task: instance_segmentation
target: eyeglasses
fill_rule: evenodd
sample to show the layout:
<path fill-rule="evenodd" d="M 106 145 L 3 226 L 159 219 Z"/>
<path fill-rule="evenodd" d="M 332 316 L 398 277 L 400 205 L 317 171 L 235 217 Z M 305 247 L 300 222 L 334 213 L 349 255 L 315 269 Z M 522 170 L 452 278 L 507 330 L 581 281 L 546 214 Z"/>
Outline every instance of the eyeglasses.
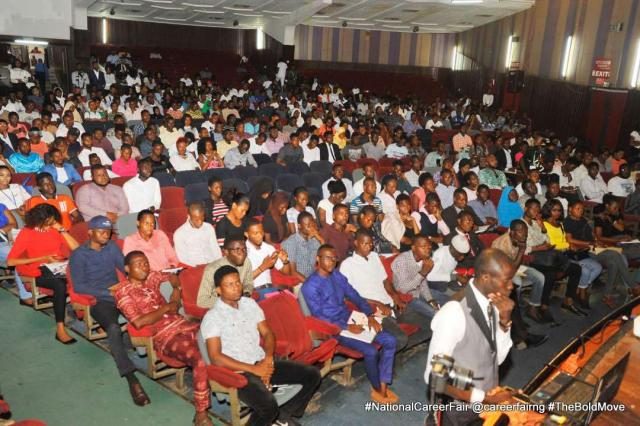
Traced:
<path fill-rule="evenodd" d="M 335 262 L 336 261 L 339 259 L 335 256 L 318 256 L 321 258 L 328 259 Z"/>

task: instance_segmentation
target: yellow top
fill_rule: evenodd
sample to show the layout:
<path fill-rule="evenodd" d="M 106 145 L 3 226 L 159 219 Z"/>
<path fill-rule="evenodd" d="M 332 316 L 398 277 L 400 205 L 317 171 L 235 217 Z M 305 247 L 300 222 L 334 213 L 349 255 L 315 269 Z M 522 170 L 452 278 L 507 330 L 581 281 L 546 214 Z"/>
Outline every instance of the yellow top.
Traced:
<path fill-rule="evenodd" d="M 545 220 L 544 225 L 546 229 L 550 244 L 555 245 L 555 249 L 560 251 L 564 251 L 570 249 L 570 245 L 566 238 L 566 234 L 562 226 L 555 226 L 546 221 Z"/>

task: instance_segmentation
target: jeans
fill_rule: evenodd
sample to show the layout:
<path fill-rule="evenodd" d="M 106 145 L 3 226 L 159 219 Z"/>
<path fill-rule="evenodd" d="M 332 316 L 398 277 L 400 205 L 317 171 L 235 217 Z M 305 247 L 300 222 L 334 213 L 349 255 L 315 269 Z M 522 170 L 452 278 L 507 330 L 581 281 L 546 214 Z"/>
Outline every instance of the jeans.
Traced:
<path fill-rule="evenodd" d="M 515 275 L 512 280 L 514 284 L 520 288 L 530 284 L 532 286 L 532 290 L 529 301 L 530 305 L 535 306 L 540 306 L 545 285 L 546 279 L 544 274 L 536 269 L 531 267 L 524 266 L 523 269 L 524 276 Z"/>
<path fill-rule="evenodd" d="M 19 292 L 19 298 L 23 300 L 28 299 L 32 297 L 32 293 L 26 290 L 22 281 L 17 271 L 14 271 L 15 281 L 17 287 Z M 6 243 L 0 243 L 0 261 L 5 262 L 7 258 L 8 254 L 11 249 L 11 245 L 5 242 Z"/>
<path fill-rule="evenodd" d="M 627 259 L 623 254 L 612 250 L 605 250 L 592 257 L 605 266 L 607 270 L 606 287 L 605 293 L 611 293 L 613 290 L 613 286 L 620 280 L 628 288 L 632 287 L 636 284 L 631 273 L 629 271 Z"/>
<path fill-rule="evenodd" d="M 278 419 L 285 421 L 293 417 L 302 417 L 305 409 L 322 379 L 317 368 L 292 361 L 275 361 L 273 374 L 271 380 L 271 385 L 288 384 L 299 384 L 303 387 L 295 396 L 279 408 L 272 392 L 265 386 L 260 378 L 250 373 L 241 373 L 249 380 L 245 387 L 238 389 L 238 396 L 241 401 L 251 408 L 252 412 L 247 424 L 249 426 L 270 426 Z"/>
<path fill-rule="evenodd" d="M 411 309 L 415 311 L 421 315 L 426 317 L 430 319 L 434 316 L 436 312 L 434 308 L 428 303 L 420 297 L 414 297 L 411 301 L 407 306 L 407 309 Z M 450 300 L 450 297 L 443 291 L 441 291 L 431 288 L 431 294 L 434 300 L 441 306 L 442 306 Z M 447 284 L 445 283 L 445 289 Z"/>
<path fill-rule="evenodd" d="M 578 287 L 582 289 L 587 288 L 595 281 L 601 273 L 603 268 L 597 261 L 591 258 L 586 258 L 576 262 L 581 266 L 582 270 L 581 275 Z"/>
<path fill-rule="evenodd" d="M 91 307 L 91 315 L 100 325 L 106 332 L 110 350 L 113 357 L 116 363 L 120 376 L 124 376 L 135 371 L 136 368 L 128 356 L 119 322 L 118 323 L 119 312 L 114 302 L 105 301 L 99 300 L 95 305 Z"/>
<path fill-rule="evenodd" d="M 392 382 L 393 370 L 396 348 L 396 340 L 391 334 L 383 330 L 377 334 L 372 343 L 368 343 L 358 340 L 338 335 L 337 339 L 340 344 L 347 347 L 358 351 L 362 353 L 364 357 L 365 368 L 368 379 L 374 388 L 379 389 L 382 382 L 388 384 Z M 373 343 L 376 343 L 381 346 L 380 352 Z"/>

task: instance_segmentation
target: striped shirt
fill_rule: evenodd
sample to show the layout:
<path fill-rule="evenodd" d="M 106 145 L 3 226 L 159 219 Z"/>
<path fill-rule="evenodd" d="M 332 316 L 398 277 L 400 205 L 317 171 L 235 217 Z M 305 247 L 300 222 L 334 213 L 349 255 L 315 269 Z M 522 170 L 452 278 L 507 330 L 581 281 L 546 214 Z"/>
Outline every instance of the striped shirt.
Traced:
<path fill-rule="evenodd" d="M 378 214 L 382 213 L 382 202 L 378 197 L 374 197 L 371 203 L 367 202 L 363 199 L 362 194 L 352 200 L 350 206 L 350 214 L 359 214 L 362 209 L 365 205 L 372 205 L 376 210 Z"/>
<path fill-rule="evenodd" d="M 229 208 L 221 198 L 219 201 L 213 203 L 212 209 L 211 214 L 212 212 L 212 224 L 214 225 L 220 221 L 224 217 L 228 214 Z"/>

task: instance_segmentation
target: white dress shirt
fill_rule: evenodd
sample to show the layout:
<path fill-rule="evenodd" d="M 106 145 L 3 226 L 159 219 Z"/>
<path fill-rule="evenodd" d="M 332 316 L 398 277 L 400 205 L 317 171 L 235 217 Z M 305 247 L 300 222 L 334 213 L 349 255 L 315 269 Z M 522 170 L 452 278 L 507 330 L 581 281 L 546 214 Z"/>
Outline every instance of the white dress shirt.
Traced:
<path fill-rule="evenodd" d="M 381 200 L 382 204 L 382 210 L 385 215 L 396 212 L 398 212 L 396 201 L 397 196 L 401 194 L 397 190 L 392 196 L 385 191 L 381 191 L 377 196 Z"/>
<path fill-rule="evenodd" d="M 428 282 L 449 282 L 451 279 L 451 275 L 457 266 L 457 261 L 451 254 L 449 246 L 442 246 L 433 253 L 432 258 L 434 265 L 432 269 L 426 277 Z"/>
<path fill-rule="evenodd" d="M 582 194 L 586 200 L 598 203 L 602 203 L 603 197 L 608 191 L 607 185 L 604 181 L 599 173 L 594 180 L 588 175 L 580 181 L 579 188 Z"/>
<path fill-rule="evenodd" d="M 354 197 L 354 189 L 351 180 L 347 178 L 344 178 L 340 181 L 345 185 L 346 189 L 346 199 L 342 202 L 346 203 L 350 202 Z M 333 176 L 324 182 L 322 186 L 323 198 L 327 199 L 330 195 L 328 188 L 329 183 L 336 180 Z M 327 212 L 328 214 L 331 212 Z"/>
<path fill-rule="evenodd" d="M 264 241 L 259 248 L 249 241 L 248 240 L 246 244 L 247 248 L 247 254 L 248 258 L 251 262 L 252 267 L 256 269 L 260 266 L 265 258 L 272 255 L 276 251 L 273 246 L 265 242 Z M 272 284 L 271 269 L 269 269 L 264 271 L 256 277 L 254 279 L 254 288 L 259 288 L 267 284 Z M 280 259 L 277 259 L 274 268 L 280 270 L 285 266 Z"/>
<path fill-rule="evenodd" d="M 301 145 L 303 152 L 303 160 L 307 165 L 311 165 L 311 162 L 320 160 L 320 150 L 317 146 L 313 149 L 309 149 L 308 146 L 308 142 L 306 143 L 303 142 Z"/>
<path fill-rule="evenodd" d="M 204 265 L 212 262 L 222 257 L 222 253 L 218 244 L 215 229 L 211 224 L 204 222 L 200 228 L 193 227 L 189 219 L 176 230 L 173 236 L 174 245 L 176 254 L 180 262 L 192 266 Z"/>
<path fill-rule="evenodd" d="M 363 188 L 364 184 L 364 181 L 365 177 L 364 177 L 359 180 L 353 184 L 353 193 L 354 197 L 356 197 L 362 194 L 364 190 Z M 377 181 L 376 182 L 376 194 L 380 194 L 382 190 L 382 188 L 381 184 Z"/>
<path fill-rule="evenodd" d="M 111 160 L 103 149 L 99 147 L 92 147 L 91 149 L 83 148 L 80 152 L 77 157 L 81 163 L 83 167 L 90 167 L 89 158 L 90 154 L 97 154 L 103 166 L 108 166 L 112 164 L 112 160 Z"/>
<path fill-rule="evenodd" d="M 451 356 L 457 344 L 464 338 L 466 326 L 465 318 L 460 301 L 449 301 L 437 312 L 431 322 L 431 328 L 433 332 L 429 347 L 426 367 L 424 375 L 424 380 L 428 385 L 431 369 L 431 361 L 434 354 L 442 354 Z M 496 337 L 497 361 L 499 366 L 505 360 L 512 346 L 512 342 L 510 334 L 510 330 L 505 331 L 498 325 L 496 328 Z M 487 310 L 490 301 L 476 288 L 472 279 L 468 285 L 470 286 L 483 315 L 489 325 L 489 320 Z M 485 396 L 485 392 L 476 388 L 472 388 L 471 393 L 471 402 L 482 402 Z M 496 321 L 499 321 L 499 313 L 496 307 L 494 306 Z"/>
<path fill-rule="evenodd" d="M 198 163 L 195 159 L 192 154 L 185 154 L 184 158 L 178 154 L 176 154 L 171 156 L 169 160 L 174 169 L 178 172 L 180 171 L 197 170 L 201 168 Z"/>
<path fill-rule="evenodd" d="M 407 172 L 404 175 L 405 178 L 410 185 L 415 188 L 419 187 L 419 174 L 417 173 L 412 169 Z"/>
<path fill-rule="evenodd" d="M 161 195 L 159 182 L 156 178 L 150 177 L 143 181 L 137 175 L 126 182 L 123 186 L 123 190 L 128 200 L 130 213 L 136 213 L 153 206 L 156 210 L 160 208 L 161 202 Z"/>

